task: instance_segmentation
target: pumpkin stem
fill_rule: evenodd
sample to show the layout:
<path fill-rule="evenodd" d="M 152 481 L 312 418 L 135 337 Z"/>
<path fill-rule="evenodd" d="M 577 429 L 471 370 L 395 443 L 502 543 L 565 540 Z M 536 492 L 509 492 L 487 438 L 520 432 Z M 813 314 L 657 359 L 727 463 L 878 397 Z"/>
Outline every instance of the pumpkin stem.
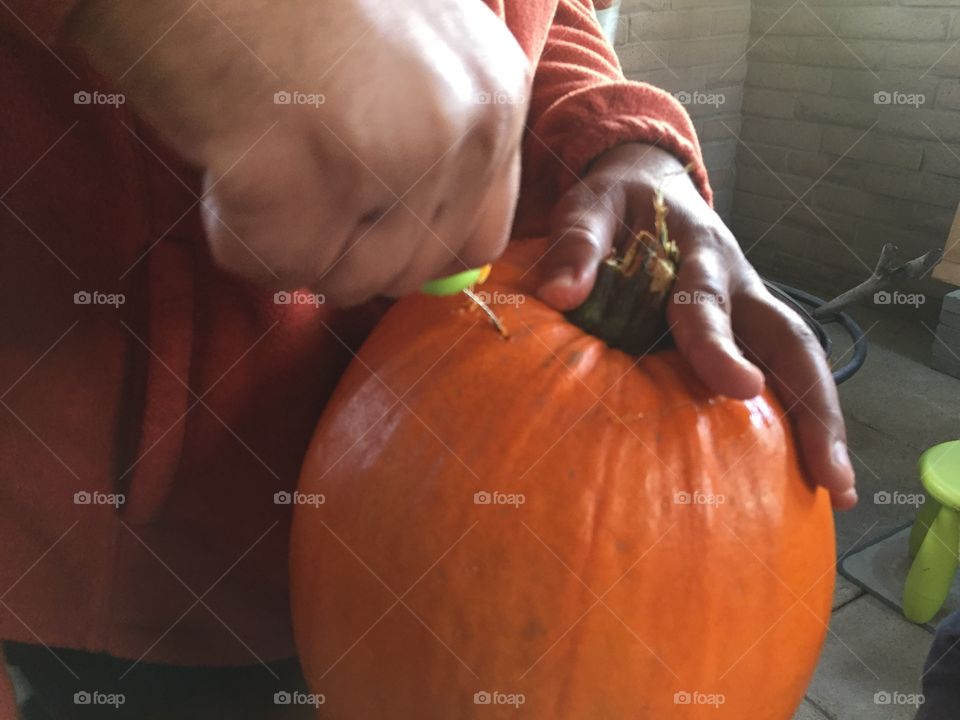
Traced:
<path fill-rule="evenodd" d="M 665 203 L 661 186 L 654 196 L 655 225 L 654 234 L 643 229 L 633 237 L 619 256 L 615 250 L 598 268 L 596 282 L 590 295 L 584 303 L 567 314 L 568 320 L 587 332 L 603 340 L 609 345 L 634 355 L 640 355 L 652 350 L 658 340 L 666 335 L 665 304 L 674 282 L 679 264 L 679 248 L 669 237 L 666 222 L 669 209 Z M 690 171 L 688 165 L 683 172 Z"/>

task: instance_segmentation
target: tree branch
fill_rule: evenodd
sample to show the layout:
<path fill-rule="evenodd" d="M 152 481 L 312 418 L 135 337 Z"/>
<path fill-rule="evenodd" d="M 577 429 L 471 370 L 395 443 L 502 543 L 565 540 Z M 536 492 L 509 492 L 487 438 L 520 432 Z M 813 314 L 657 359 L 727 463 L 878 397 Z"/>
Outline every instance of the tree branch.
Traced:
<path fill-rule="evenodd" d="M 859 285 L 843 293 L 815 310 L 812 315 L 819 320 L 839 313 L 842 309 L 869 297 L 878 291 L 901 285 L 905 280 L 922 277 L 939 262 L 943 254 L 943 249 L 933 250 L 921 256 L 900 265 L 896 265 L 897 246 L 888 242 L 883 247 L 876 268 L 870 278 Z"/>

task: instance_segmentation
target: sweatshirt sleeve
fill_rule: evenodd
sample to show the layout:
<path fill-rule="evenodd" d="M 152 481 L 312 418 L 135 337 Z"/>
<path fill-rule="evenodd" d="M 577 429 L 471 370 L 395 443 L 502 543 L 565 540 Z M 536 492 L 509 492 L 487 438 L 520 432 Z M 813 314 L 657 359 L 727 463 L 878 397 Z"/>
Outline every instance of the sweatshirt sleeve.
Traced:
<path fill-rule="evenodd" d="M 645 83 L 626 80 L 614 50 L 603 35 L 594 13 L 591 0 L 560 0 L 535 72 L 523 152 L 524 167 L 517 227 L 521 234 L 543 234 L 549 214 L 559 197 L 584 174 L 592 160 L 609 148 L 627 142 L 636 141 L 654 144 L 673 154 L 684 164 L 693 163 L 692 178 L 707 201 L 712 203 L 712 194 L 695 131 L 684 107 L 668 92 Z"/>

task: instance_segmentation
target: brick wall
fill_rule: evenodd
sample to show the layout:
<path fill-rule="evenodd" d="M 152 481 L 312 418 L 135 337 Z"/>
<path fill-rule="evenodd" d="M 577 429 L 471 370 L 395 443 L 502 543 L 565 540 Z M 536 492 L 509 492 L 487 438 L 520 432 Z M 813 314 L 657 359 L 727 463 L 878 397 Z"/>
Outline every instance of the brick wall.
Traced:
<path fill-rule="evenodd" d="M 732 226 L 752 261 L 767 274 L 825 294 L 834 294 L 868 277 L 885 242 L 895 242 L 910 258 L 944 244 L 960 195 L 960 33 L 960 2 L 954 0 L 811 0 L 795 3 L 784 0 L 754 0 L 744 94 Z M 929 280 L 917 288 L 938 296 L 947 287 Z"/>
<path fill-rule="evenodd" d="M 623 0 L 617 38 L 617 48 L 626 76 L 668 89 L 684 102 L 694 121 L 702 143 L 705 158 L 716 193 L 716 208 L 726 220 L 730 218 L 733 204 L 737 145 L 736 135 L 741 132 L 740 112 L 746 68 L 745 52 L 750 32 L 750 0 Z"/>
<path fill-rule="evenodd" d="M 718 209 L 734 230 L 751 259 L 765 274 L 830 296 L 862 280 L 871 272 L 884 242 L 894 242 L 911 257 L 944 244 L 960 195 L 960 0 L 654 0 L 625 0 L 617 47 L 627 76 L 656 84 L 676 93 L 695 90 L 724 94 L 723 105 L 687 103 L 701 137 L 718 198 Z M 946 286 L 928 280 L 919 290 L 942 295 Z"/>

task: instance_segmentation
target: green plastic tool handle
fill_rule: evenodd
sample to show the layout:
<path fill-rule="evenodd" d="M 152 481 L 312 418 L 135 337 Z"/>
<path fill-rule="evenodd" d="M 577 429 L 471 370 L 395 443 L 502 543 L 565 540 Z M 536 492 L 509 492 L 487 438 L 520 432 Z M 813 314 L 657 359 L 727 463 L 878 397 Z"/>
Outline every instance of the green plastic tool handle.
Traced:
<path fill-rule="evenodd" d="M 485 268 L 478 268 L 465 271 L 452 275 L 427 282 L 421 288 L 422 293 L 435 296 L 447 296 L 454 295 L 469 287 L 477 282 Z"/>

